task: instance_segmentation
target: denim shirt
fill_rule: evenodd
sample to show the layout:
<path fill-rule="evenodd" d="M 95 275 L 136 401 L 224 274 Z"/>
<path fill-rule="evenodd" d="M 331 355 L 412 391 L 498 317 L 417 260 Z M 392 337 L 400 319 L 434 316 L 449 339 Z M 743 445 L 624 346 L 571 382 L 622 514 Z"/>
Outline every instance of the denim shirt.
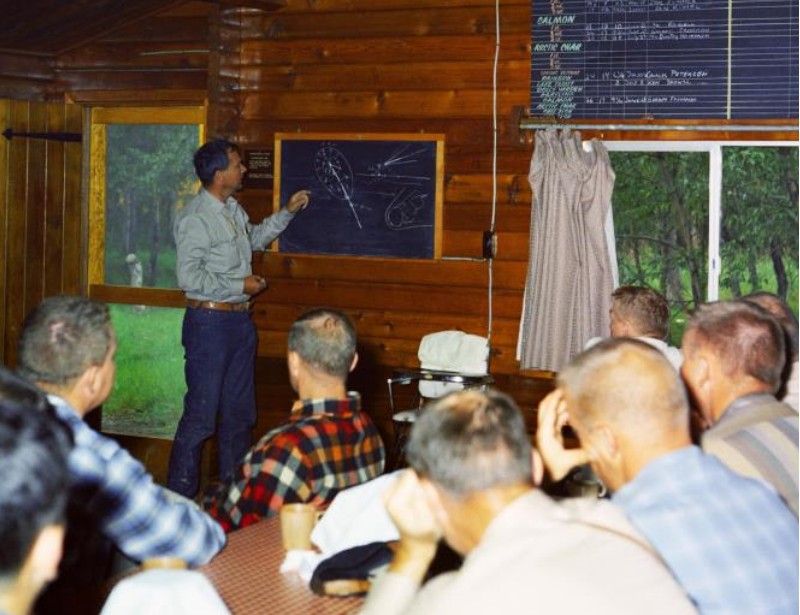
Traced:
<path fill-rule="evenodd" d="M 174 226 L 174 235 L 177 249 L 177 272 L 178 284 L 190 299 L 238 303 L 249 300 L 249 296 L 243 292 L 244 279 L 252 274 L 252 250 L 262 250 L 286 228 L 294 215 L 283 209 L 268 217 L 259 225 L 250 224 L 248 215 L 237 201 L 230 196 L 224 204 L 202 188 L 197 196 L 176 215 Z"/>

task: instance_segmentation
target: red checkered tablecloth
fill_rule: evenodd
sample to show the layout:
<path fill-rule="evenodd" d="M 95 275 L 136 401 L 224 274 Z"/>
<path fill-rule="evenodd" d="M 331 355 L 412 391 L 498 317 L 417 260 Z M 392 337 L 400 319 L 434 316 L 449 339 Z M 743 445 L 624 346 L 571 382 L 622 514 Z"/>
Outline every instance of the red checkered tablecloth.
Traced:
<path fill-rule="evenodd" d="M 279 518 L 272 518 L 230 534 L 226 548 L 208 564 L 200 569 L 215 586 L 233 615 L 262 615 L 266 613 L 279 613 L 283 615 L 299 614 L 342 615 L 357 612 L 363 603 L 362 597 L 332 597 L 315 595 L 304 581 L 295 573 L 281 574 L 278 570 L 286 555 L 282 545 Z"/>

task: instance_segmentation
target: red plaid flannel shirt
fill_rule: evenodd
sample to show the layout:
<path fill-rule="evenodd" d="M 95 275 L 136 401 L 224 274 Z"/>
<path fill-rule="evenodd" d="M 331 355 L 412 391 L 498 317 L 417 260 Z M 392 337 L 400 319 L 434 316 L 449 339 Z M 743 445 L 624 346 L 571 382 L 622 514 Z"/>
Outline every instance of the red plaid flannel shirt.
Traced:
<path fill-rule="evenodd" d="M 210 487 L 203 505 L 227 533 L 277 514 L 284 503 L 309 502 L 318 505 L 328 504 L 340 490 L 365 482 L 383 473 L 385 455 L 382 441 L 370 417 L 360 410 L 360 395 L 350 392 L 347 399 L 321 399 L 296 401 L 286 422 L 269 432 L 251 449 L 237 469 L 232 482 Z"/>

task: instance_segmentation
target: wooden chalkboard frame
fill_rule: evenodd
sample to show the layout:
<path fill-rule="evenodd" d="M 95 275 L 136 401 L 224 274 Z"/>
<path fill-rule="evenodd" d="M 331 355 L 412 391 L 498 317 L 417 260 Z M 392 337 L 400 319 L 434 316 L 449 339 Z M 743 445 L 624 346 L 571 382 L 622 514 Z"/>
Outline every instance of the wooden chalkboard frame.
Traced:
<path fill-rule="evenodd" d="M 433 258 L 387 257 L 405 260 L 440 260 L 442 256 L 444 173 L 444 153 L 445 135 L 428 133 L 276 133 L 274 151 L 274 172 L 273 211 L 279 211 L 281 204 L 282 146 L 285 141 L 328 141 L 332 142 L 343 141 L 385 141 L 434 143 L 436 148 L 435 179 L 435 202 L 433 248 Z M 383 259 L 387 256 L 340 254 L 331 253 L 325 255 L 358 258 Z M 272 250 L 279 250 L 280 238 L 272 244 Z"/>

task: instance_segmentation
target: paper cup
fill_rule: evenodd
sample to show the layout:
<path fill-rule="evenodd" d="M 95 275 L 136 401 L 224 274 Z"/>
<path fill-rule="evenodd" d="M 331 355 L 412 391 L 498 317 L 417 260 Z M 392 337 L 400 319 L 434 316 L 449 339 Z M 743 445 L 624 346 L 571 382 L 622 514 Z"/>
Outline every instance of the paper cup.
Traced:
<path fill-rule="evenodd" d="M 283 545 L 286 550 L 312 550 L 311 534 L 318 517 L 317 508 L 312 504 L 297 503 L 293 504 L 286 504 L 281 507 L 280 515 L 281 529 Z"/>

